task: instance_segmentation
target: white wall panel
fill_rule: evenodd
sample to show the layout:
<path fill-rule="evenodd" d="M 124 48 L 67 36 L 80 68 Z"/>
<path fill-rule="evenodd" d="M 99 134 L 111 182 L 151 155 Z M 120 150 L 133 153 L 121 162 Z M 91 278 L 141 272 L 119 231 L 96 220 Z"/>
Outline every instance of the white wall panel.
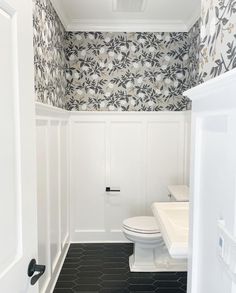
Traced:
<path fill-rule="evenodd" d="M 125 218 L 132 216 L 137 216 L 143 214 L 142 204 L 143 184 L 142 176 L 143 172 L 143 166 L 142 125 L 141 121 L 135 122 L 125 121 L 125 118 L 124 121 L 112 121 L 110 124 L 109 134 L 110 150 L 109 152 L 110 156 L 109 161 L 110 167 L 110 171 L 108 175 L 108 185 L 112 188 L 119 188 L 121 192 L 107 193 L 106 198 L 107 198 L 106 211 L 106 219 L 109 219 L 107 225 L 109 225 L 108 230 L 111 234 L 112 240 L 117 238 L 122 239 L 122 223 Z M 114 234 L 118 232 L 118 236 Z"/>
<path fill-rule="evenodd" d="M 122 222 L 125 218 L 140 215 L 150 214 L 150 206 L 153 201 L 163 201 L 168 200 L 168 194 L 167 185 L 174 184 L 186 184 L 186 168 L 188 160 L 186 154 L 187 139 L 186 112 L 136 113 L 90 113 L 72 112 L 71 117 L 71 238 L 73 242 L 125 241 L 121 231 Z M 106 186 L 116 189 L 120 189 L 120 192 L 105 192 Z"/>
<path fill-rule="evenodd" d="M 146 197 L 147 213 L 152 214 L 150 207 L 153 202 L 160 201 L 167 201 L 167 186 L 170 185 L 184 184 L 184 161 L 185 157 L 184 140 L 184 123 L 179 120 L 174 120 L 170 119 L 169 121 L 153 121 L 147 123 L 147 141 L 146 160 L 147 168 L 146 179 L 147 177 Z"/>
<path fill-rule="evenodd" d="M 105 165 L 106 147 L 105 132 L 106 126 L 105 122 L 96 122 L 86 121 L 88 122 L 76 123 L 78 122 L 72 124 L 71 133 L 71 152 L 73 155 L 71 158 L 71 191 L 73 195 L 73 199 L 71 207 L 71 211 L 72 235 L 76 234 L 77 240 L 92 241 L 95 234 L 97 239 L 103 240 L 105 231 L 105 183 L 105 171 L 106 173 Z"/>
<path fill-rule="evenodd" d="M 39 262 L 48 264 L 47 273 L 40 283 L 41 293 L 47 287 L 46 291 L 51 293 L 68 247 L 68 242 L 113 242 L 126 241 L 121 232 L 122 220 L 128 217 L 148 214 L 151 201 L 167 200 L 167 184 L 185 183 L 187 171 L 187 157 L 186 153 L 187 139 L 186 113 L 181 112 L 141 113 L 102 113 L 78 112 L 69 114 L 65 111 L 49 106 L 37 104 L 37 145 L 38 177 L 38 198 Z M 105 191 L 106 186 L 119 189 L 119 193 Z"/>
<path fill-rule="evenodd" d="M 59 122 L 55 121 L 52 121 L 49 126 L 49 132 L 48 136 L 49 140 L 49 191 L 50 205 L 49 203 L 50 209 L 50 237 L 51 243 L 50 241 L 51 261 L 52 268 L 54 271 L 60 252 L 60 243 L 61 239 L 60 230 L 60 223 L 61 219 L 60 214 L 60 192 L 59 171 L 60 173 L 59 166 Z"/>
<path fill-rule="evenodd" d="M 69 188 L 68 184 L 69 180 L 68 167 L 69 162 L 68 147 L 68 138 L 69 128 L 68 115 L 65 111 L 52 107 L 36 103 L 36 112 L 37 116 L 36 120 L 37 138 L 37 187 L 38 209 L 38 249 L 39 253 L 38 262 L 46 265 L 46 272 L 39 281 L 40 293 L 48 292 L 52 292 L 58 275 L 68 248 L 69 240 L 69 223 L 68 219 L 69 197 Z"/>
<path fill-rule="evenodd" d="M 190 160 L 191 142 L 191 112 L 189 112 L 186 114 L 185 121 L 185 163 L 184 172 L 185 172 L 184 176 L 185 180 L 184 180 L 189 187 L 190 183 Z"/>
<path fill-rule="evenodd" d="M 45 264 L 47 268 L 44 274 L 39 281 L 39 288 L 40 292 L 43 292 L 44 287 L 49 281 L 51 275 L 50 272 L 51 265 L 50 264 L 50 247 L 49 224 L 49 203 L 48 176 L 48 172 L 47 163 L 48 159 L 47 128 L 47 121 L 37 121 L 36 129 L 37 131 L 36 135 L 37 139 L 36 143 L 37 149 L 37 190 L 38 224 L 38 256 L 40 263 Z"/>
<path fill-rule="evenodd" d="M 68 122 L 61 122 L 60 133 L 60 172 L 59 177 L 61 192 L 60 190 L 61 204 L 61 242 L 62 248 L 66 242 L 67 240 L 68 242 L 69 230 L 69 214 L 68 216 L 69 200 L 68 196 L 69 188 L 69 177 L 68 154 L 69 156 L 68 149 L 68 137 L 69 139 L 68 132 Z"/>

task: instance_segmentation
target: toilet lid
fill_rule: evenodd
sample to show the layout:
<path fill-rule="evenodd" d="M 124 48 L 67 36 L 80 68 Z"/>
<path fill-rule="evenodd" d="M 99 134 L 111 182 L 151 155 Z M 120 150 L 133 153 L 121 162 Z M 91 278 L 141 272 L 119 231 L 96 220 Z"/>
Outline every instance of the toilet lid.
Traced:
<path fill-rule="evenodd" d="M 138 216 L 140 217 L 135 217 L 129 218 L 123 221 L 123 227 L 131 231 L 142 233 L 159 233 L 160 231 L 157 223 L 155 217 L 145 216 Z"/>

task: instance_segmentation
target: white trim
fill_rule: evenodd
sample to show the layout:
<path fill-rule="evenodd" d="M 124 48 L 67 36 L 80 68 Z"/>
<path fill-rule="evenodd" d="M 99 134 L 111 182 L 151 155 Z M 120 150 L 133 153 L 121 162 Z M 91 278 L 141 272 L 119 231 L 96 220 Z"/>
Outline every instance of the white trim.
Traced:
<path fill-rule="evenodd" d="M 190 182 L 189 183 L 190 177 L 190 159 L 191 141 L 191 119 L 192 119 L 190 110 L 187 114 L 186 112 L 185 120 L 185 124 L 184 129 L 185 127 L 185 142 L 184 146 L 185 150 L 184 167 L 184 180 L 185 184 L 189 186 Z"/>
<path fill-rule="evenodd" d="M 67 243 L 68 244 L 70 245 L 69 232 L 68 232 L 62 241 L 62 251 Z"/>
<path fill-rule="evenodd" d="M 45 178 L 46 180 L 46 195 L 45 193 L 46 199 L 46 205 L 47 209 L 46 213 L 47 221 L 45 229 L 47 230 L 47 241 L 46 246 L 47 254 L 48 260 L 47 258 L 47 263 L 49 271 L 48 277 L 46 282 L 45 283 L 46 289 L 50 281 L 52 274 L 52 269 L 53 271 L 51 260 L 51 247 L 50 245 L 51 241 L 50 224 L 51 220 L 50 215 L 50 210 L 51 206 L 50 199 L 50 177 L 49 179 L 50 173 L 50 152 L 49 137 L 50 125 L 50 121 L 45 121 L 45 152 L 46 166 L 45 170 L 46 174 Z M 36 118 L 36 122 L 38 121 Z"/>
<path fill-rule="evenodd" d="M 194 24 L 199 20 L 201 16 L 201 12 L 200 8 L 195 10 L 194 10 L 193 14 L 191 16 L 186 22 L 187 31 L 190 31 Z"/>
<path fill-rule="evenodd" d="M 192 112 L 189 110 L 185 110 L 187 111 L 70 111 L 71 115 L 69 115 L 73 117 L 80 116 L 88 115 L 95 116 L 93 115 L 100 116 L 104 115 L 119 116 L 131 116 L 129 115 L 136 116 L 145 115 L 149 116 L 164 115 L 175 115 L 173 116 L 179 115 L 183 115 L 183 113 L 188 113 Z"/>
<path fill-rule="evenodd" d="M 57 146 L 58 151 L 57 156 L 58 165 L 57 176 L 58 194 L 58 227 L 59 234 L 58 236 L 59 244 L 60 250 L 59 248 L 60 254 L 61 254 L 63 246 L 62 245 L 62 220 L 61 201 L 62 197 L 61 192 L 61 180 L 63 179 L 61 176 L 61 137 L 62 121 L 60 121 L 57 126 Z"/>
<path fill-rule="evenodd" d="M 41 117 L 42 116 L 46 116 L 48 120 L 48 116 L 52 117 L 52 113 L 54 114 L 53 116 L 61 116 L 69 113 L 68 111 L 61 108 L 46 104 L 40 102 L 36 102 L 35 105 L 35 111 L 36 115 Z M 37 118 L 38 120 L 38 117 Z"/>
<path fill-rule="evenodd" d="M 194 113 L 192 124 L 192 133 L 191 144 L 192 148 L 191 157 L 191 177 L 193 173 L 196 179 L 191 178 L 190 193 L 190 206 L 189 213 L 190 211 L 189 234 L 189 241 L 190 253 L 188 261 L 188 278 L 187 282 L 188 292 L 194 293 L 198 293 L 198 282 L 197 278 L 200 266 L 199 261 L 199 251 L 200 251 L 198 238 L 199 239 L 200 224 L 201 220 L 200 209 L 199 192 L 201 165 L 200 160 L 201 148 L 202 144 L 201 139 L 201 130 L 200 132 L 202 122 L 201 117 L 197 117 Z"/>
<path fill-rule="evenodd" d="M 183 95 L 185 95 L 191 99 L 192 100 L 198 100 L 207 97 L 211 95 L 214 95 L 220 91 L 218 90 L 227 90 L 229 86 L 230 86 L 236 90 L 236 82 L 235 84 L 236 76 L 236 69 L 233 69 L 217 77 L 207 81 L 195 87 L 184 92 Z"/>
<path fill-rule="evenodd" d="M 112 241 L 104 240 L 98 241 L 94 240 L 96 241 L 71 241 L 70 244 L 80 244 L 87 243 L 85 244 L 90 243 L 131 243 L 130 241 L 126 240 L 122 241 L 124 240 L 116 240 Z"/>
<path fill-rule="evenodd" d="M 67 27 L 69 22 L 69 18 L 65 12 L 65 10 L 63 6 L 62 7 L 62 2 L 57 0 L 50 0 L 53 6 L 61 21 L 65 29 Z"/>
<path fill-rule="evenodd" d="M 60 273 L 64 262 L 68 251 L 70 246 L 70 243 L 67 243 L 64 247 L 59 258 L 59 259 L 49 283 L 47 289 L 45 293 L 53 293 L 54 289 Z"/>
<path fill-rule="evenodd" d="M 189 19 L 185 20 L 163 20 L 133 19 L 134 20 L 126 19 L 71 19 L 66 13 L 61 1 L 55 0 L 50 0 L 64 27 L 66 31 L 72 31 L 74 32 L 79 31 L 90 32 L 94 31 L 105 32 L 188 32 L 200 17 L 201 13 L 200 9 L 195 9 Z M 142 12 L 145 8 L 146 4 L 146 0 L 144 0 L 142 10 Z M 113 0 L 113 8 L 116 1 Z"/>
<path fill-rule="evenodd" d="M 129 115 L 136 116 L 145 115 L 149 116 L 160 115 L 181 115 L 184 113 L 191 113 L 191 111 L 190 110 L 180 111 L 70 111 L 54 106 L 46 104 L 40 102 L 36 102 L 35 104 L 36 114 L 37 116 L 41 116 L 36 118 L 38 120 L 43 120 L 47 119 L 51 120 L 51 119 L 55 120 L 57 118 L 49 118 L 46 116 L 52 116 L 52 112 L 54 114 L 58 114 L 58 116 L 64 115 L 64 116 L 70 118 L 68 117 L 75 116 L 73 117 L 80 116 L 88 115 L 95 116 L 93 115 L 100 116 L 105 115 L 120 116 L 118 115 L 127 116 L 131 116 Z"/>
<path fill-rule="evenodd" d="M 118 8 L 118 1 L 120 0 L 113 0 L 112 5 L 112 11 L 115 12 L 121 12 L 123 11 L 119 11 Z M 147 0 L 142 0 L 142 4 L 140 9 L 139 11 L 135 10 L 134 12 L 143 12 L 146 8 L 147 4 Z M 134 11 L 129 11 L 132 12 Z"/>
<path fill-rule="evenodd" d="M 125 19 L 121 20 L 91 19 L 85 19 L 81 20 L 77 19 L 72 19 L 65 27 L 67 31 L 89 31 L 112 32 L 187 32 L 188 30 L 187 26 L 183 21 L 179 20 L 174 21 L 170 20 L 163 21 L 151 20 L 143 20 L 139 19 L 135 20 Z"/>

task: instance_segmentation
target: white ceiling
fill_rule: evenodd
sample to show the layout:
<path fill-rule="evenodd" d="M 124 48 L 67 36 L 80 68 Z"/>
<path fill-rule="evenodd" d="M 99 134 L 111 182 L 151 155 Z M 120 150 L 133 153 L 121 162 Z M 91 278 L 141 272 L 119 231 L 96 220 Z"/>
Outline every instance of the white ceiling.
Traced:
<path fill-rule="evenodd" d="M 67 31 L 117 31 L 121 32 L 125 31 L 129 32 L 131 31 L 135 32 L 146 31 L 152 32 L 179 31 L 188 31 L 198 18 L 200 15 L 200 0 L 144 0 L 140 5 L 140 0 L 124 0 L 123 4 L 117 6 L 116 0 L 51 0 L 53 5 L 66 29 Z M 127 6 L 127 11 L 115 11 L 116 7 L 120 10 L 124 10 L 123 5 Z M 135 11 L 129 11 L 133 9 Z"/>

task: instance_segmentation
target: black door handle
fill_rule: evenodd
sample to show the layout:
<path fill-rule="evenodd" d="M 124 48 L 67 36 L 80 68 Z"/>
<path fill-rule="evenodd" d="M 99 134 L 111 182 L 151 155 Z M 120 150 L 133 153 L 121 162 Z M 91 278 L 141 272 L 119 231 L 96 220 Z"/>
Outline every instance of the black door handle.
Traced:
<path fill-rule="evenodd" d="M 44 273 L 45 272 L 46 266 L 44 265 L 39 265 L 37 264 L 35 259 L 32 259 L 29 264 L 28 269 L 28 276 L 31 277 L 32 277 L 31 280 L 31 285 L 34 285 Z M 34 275 L 35 272 L 38 272 L 38 274 Z"/>
<path fill-rule="evenodd" d="M 106 187 L 106 192 L 120 192 L 120 190 L 116 189 L 111 189 L 110 187 Z"/>

